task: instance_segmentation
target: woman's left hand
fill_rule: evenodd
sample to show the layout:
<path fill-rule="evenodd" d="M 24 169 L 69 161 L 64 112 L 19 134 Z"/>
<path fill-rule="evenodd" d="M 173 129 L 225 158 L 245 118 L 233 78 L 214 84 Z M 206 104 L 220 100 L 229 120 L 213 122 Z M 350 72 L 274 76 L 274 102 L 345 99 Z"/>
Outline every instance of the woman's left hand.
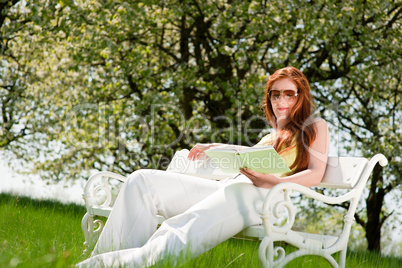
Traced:
<path fill-rule="evenodd" d="M 257 172 L 247 168 L 241 168 L 239 172 L 247 177 L 248 177 L 255 186 L 265 188 L 271 188 L 280 182 L 278 177 L 274 175 L 270 174 L 265 174 Z"/>

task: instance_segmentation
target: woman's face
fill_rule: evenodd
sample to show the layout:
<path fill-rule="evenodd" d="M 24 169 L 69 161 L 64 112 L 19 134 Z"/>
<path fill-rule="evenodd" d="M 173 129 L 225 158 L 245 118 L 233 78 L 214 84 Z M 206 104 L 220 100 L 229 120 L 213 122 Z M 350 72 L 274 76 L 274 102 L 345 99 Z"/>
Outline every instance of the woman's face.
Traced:
<path fill-rule="evenodd" d="M 272 87 L 270 91 L 270 100 L 272 105 L 273 111 L 277 119 L 277 123 L 284 122 L 289 116 L 290 112 L 295 104 L 297 99 L 297 89 L 296 85 L 292 81 L 292 80 L 288 78 L 284 78 L 275 82 Z"/>

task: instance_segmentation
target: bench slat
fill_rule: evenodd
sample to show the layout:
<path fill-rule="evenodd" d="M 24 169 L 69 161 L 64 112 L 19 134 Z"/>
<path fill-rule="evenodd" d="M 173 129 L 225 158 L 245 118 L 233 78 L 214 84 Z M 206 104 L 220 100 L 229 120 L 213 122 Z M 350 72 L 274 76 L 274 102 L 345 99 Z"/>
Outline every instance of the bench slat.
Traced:
<path fill-rule="evenodd" d="M 326 171 L 323 178 L 321 183 L 318 185 L 321 187 L 329 188 L 352 189 L 356 184 L 359 180 L 364 169 L 367 165 L 368 161 L 366 158 L 358 157 L 329 157 L 328 160 Z"/>

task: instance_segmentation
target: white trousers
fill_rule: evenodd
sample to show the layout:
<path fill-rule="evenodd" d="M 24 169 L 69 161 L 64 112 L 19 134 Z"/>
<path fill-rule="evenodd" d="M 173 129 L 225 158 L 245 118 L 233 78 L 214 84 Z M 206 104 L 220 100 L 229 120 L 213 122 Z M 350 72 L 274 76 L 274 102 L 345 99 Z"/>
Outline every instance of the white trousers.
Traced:
<path fill-rule="evenodd" d="M 140 170 L 131 174 L 122 187 L 112 211 L 107 221 L 93 252 L 92 257 L 77 265 L 81 267 L 144 267 L 149 266 L 168 255 L 177 257 L 190 255 L 196 257 L 238 233 L 248 226 L 261 223 L 259 212 L 262 207 L 262 203 L 269 189 L 255 187 L 244 175 L 222 181 L 216 181 L 175 173 L 156 170 Z M 156 230 L 158 222 L 157 213 L 168 219 Z"/>

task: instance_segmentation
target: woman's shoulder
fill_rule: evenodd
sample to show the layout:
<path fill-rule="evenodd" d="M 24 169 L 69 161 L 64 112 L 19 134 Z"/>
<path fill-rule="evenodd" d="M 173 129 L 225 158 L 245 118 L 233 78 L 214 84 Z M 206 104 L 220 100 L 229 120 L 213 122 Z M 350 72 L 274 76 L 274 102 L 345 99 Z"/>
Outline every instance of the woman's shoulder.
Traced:
<path fill-rule="evenodd" d="M 321 122 L 325 122 L 326 124 L 326 120 L 322 119 L 324 118 L 318 117 L 312 117 L 314 116 L 310 117 L 307 121 L 314 123 Z"/>
<path fill-rule="evenodd" d="M 326 128 L 328 127 L 327 122 L 322 118 L 318 117 L 313 119 L 313 124 L 318 128 Z"/>
<path fill-rule="evenodd" d="M 322 118 L 315 118 L 313 121 L 314 126 L 316 130 L 317 136 L 320 137 L 327 137 L 328 135 L 329 130 L 328 129 L 328 125 L 326 121 Z"/>
<path fill-rule="evenodd" d="M 303 127 L 303 128 L 307 128 L 309 129 L 313 128 L 317 131 L 320 132 L 328 128 L 327 123 L 323 118 L 317 117 L 310 117 L 304 122 Z"/>

